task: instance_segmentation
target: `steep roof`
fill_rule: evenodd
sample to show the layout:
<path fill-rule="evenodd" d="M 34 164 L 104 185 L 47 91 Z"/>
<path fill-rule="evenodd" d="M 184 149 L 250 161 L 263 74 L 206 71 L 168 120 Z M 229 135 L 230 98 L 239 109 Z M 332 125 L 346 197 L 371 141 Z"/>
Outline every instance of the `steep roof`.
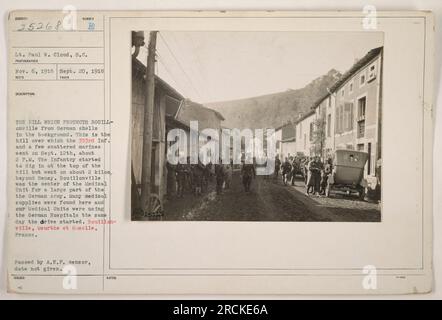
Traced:
<path fill-rule="evenodd" d="M 174 88 L 161 78 L 159 76 L 155 75 L 155 85 L 160 87 L 167 92 L 170 96 L 180 100 L 184 99 L 184 96 L 180 93 Z M 140 61 L 136 58 L 132 58 L 132 71 L 133 75 L 144 80 L 141 81 L 145 81 L 144 76 L 146 72 L 146 66 Z"/>
<path fill-rule="evenodd" d="M 225 120 L 225 119 L 221 114 L 221 113 L 217 111 L 207 107 L 201 104 L 190 100 L 191 99 L 186 99 L 184 103 L 184 107 L 188 110 L 192 110 L 191 112 L 195 113 L 196 114 L 202 110 L 209 111 L 215 114 L 221 121 Z"/>
<path fill-rule="evenodd" d="M 344 83 L 351 77 L 355 74 L 363 67 L 373 60 L 374 58 L 380 54 L 383 48 L 384 47 L 376 47 L 378 48 L 371 49 L 365 56 L 360 59 L 346 72 L 341 77 L 330 89 L 331 92 L 334 92 Z"/>

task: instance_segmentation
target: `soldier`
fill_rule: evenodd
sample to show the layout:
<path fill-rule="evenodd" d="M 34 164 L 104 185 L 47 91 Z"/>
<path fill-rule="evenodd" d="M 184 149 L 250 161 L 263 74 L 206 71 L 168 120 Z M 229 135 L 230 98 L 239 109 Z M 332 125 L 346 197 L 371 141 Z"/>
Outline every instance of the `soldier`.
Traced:
<path fill-rule="evenodd" d="M 315 172 L 316 168 L 316 162 L 314 157 L 312 157 L 307 166 L 307 175 L 306 190 L 306 194 L 309 195 L 311 193 L 315 194 L 314 193 L 315 190 L 314 190 L 316 182 L 315 180 L 316 176 L 314 172 Z"/>
<path fill-rule="evenodd" d="M 175 169 L 176 174 L 177 190 L 177 196 L 179 197 L 183 197 L 184 193 L 184 190 L 186 182 L 186 173 L 185 164 L 182 164 L 181 162 L 178 162 L 177 166 L 176 164 L 176 171 Z"/>
<path fill-rule="evenodd" d="M 303 175 L 305 186 L 307 186 L 309 172 L 308 168 L 310 160 L 309 157 L 305 157 L 303 161 L 303 166 L 302 171 L 303 169 Z"/>
<path fill-rule="evenodd" d="M 286 156 L 284 163 L 282 165 L 282 177 L 284 185 L 286 185 L 289 178 L 288 176 L 291 170 L 291 166 L 292 167 L 287 157 Z"/>
<path fill-rule="evenodd" d="M 323 169 L 323 162 L 322 162 L 320 157 L 318 156 L 315 157 L 316 163 L 316 170 L 314 171 L 315 177 L 315 184 L 314 188 L 315 194 L 320 195 L 321 183 L 321 173 Z"/>
<path fill-rule="evenodd" d="M 292 163 L 291 180 L 291 185 L 294 186 L 295 184 L 295 177 L 297 173 L 299 170 L 299 162 L 297 158 L 298 157 L 294 157 Z"/>
<path fill-rule="evenodd" d="M 233 169 L 233 161 L 231 161 L 231 163 L 226 165 L 225 170 L 225 189 L 230 189 L 231 179 L 232 181 Z"/>
<path fill-rule="evenodd" d="M 203 178 L 205 169 L 203 164 L 199 161 L 199 163 L 194 165 L 193 167 L 192 174 L 192 180 L 194 188 L 194 192 L 196 196 L 197 196 L 201 195 L 202 191 Z"/>
<path fill-rule="evenodd" d="M 242 181 L 245 189 L 245 192 L 249 192 L 252 179 L 255 178 L 256 174 L 256 172 L 255 168 L 253 164 L 248 164 L 243 161 L 243 164 L 241 170 Z"/>
<path fill-rule="evenodd" d="M 332 172 L 332 160 L 329 158 L 326 163 L 323 170 L 322 169 L 321 186 L 321 194 L 325 194 L 325 192 L 327 185 L 329 176 Z"/>
<path fill-rule="evenodd" d="M 217 194 L 221 194 L 222 192 L 224 181 L 225 176 L 225 172 L 223 164 L 221 163 L 221 159 L 218 161 L 220 161 L 219 164 L 215 164 L 215 168 L 216 184 L 216 190 Z"/>
<path fill-rule="evenodd" d="M 210 177 L 210 168 L 208 168 L 208 165 L 203 165 L 205 164 L 201 163 L 204 169 L 203 171 L 202 184 L 202 192 L 206 192 L 208 189 Z"/>
<path fill-rule="evenodd" d="M 275 178 L 278 178 L 278 176 L 281 166 L 281 162 L 278 155 L 276 155 L 275 158 L 275 173 L 274 171 Z"/>
<path fill-rule="evenodd" d="M 192 166 L 189 155 L 187 158 L 187 162 L 184 166 L 185 172 L 185 187 L 189 192 L 193 192 L 194 191 L 193 178 L 193 171 Z"/>
<path fill-rule="evenodd" d="M 212 169 L 213 165 L 211 161 L 208 161 L 210 162 L 206 164 L 207 171 L 208 175 L 208 182 L 211 182 L 212 181 L 213 173 Z"/>
<path fill-rule="evenodd" d="M 169 199 L 175 194 L 176 190 L 176 165 L 174 165 L 170 164 L 167 160 L 166 164 L 167 174 L 167 198 Z"/>

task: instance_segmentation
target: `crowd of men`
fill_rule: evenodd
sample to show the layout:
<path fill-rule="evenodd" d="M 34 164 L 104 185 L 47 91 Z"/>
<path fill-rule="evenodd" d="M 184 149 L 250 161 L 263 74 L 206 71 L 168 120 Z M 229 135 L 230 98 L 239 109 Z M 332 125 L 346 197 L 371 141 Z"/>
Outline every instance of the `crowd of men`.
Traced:
<path fill-rule="evenodd" d="M 332 160 L 329 159 L 324 163 L 319 156 L 307 157 L 302 157 L 296 156 L 286 157 L 282 163 L 278 156 L 276 156 L 275 161 L 275 178 L 278 178 L 280 172 L 281 174 L 284 185 L 292 184 L 290 185 L 295 186 L 295 177 L 300 174 L 304 180 L 306 191 L 306 195 L 324 195 L 329 177 L 332 172 Z"/>
<path fill-rule="evenodd" d="M 204 164 L 200 161 L 196 164 L 190 164 L 189 158 L 186 162 L 182 163 L 180 162 L 175 166 L 168 164 L 168 186 L 176 186 L 176 195 L 179 197 L 184 197 L 185 193 L 191 193 L 197 196 L 199 196 L 207 192 L 211 183 L 215 182 L 216 193 L 221 194 L 225 190 L 230 189 L 234 167 L 233 163 L 227 164 L 221 164 L 221 159 L 219 164 L 214 164 L 211 162 Z M 251 187 L 251 182 L 256 176 L 255 164 L 247 164 L 243 162 L 241 166 L 241 177 L 245 192 L 249 192 Z M 174 191 L 169 190 L 167 194 L 171 195 Z"/>
<path fill-rule="evenodd" d="M 179 162 L 176 166 L 168 165 L 168 173 L 169 185 L 176 185 L 176 195 L 183 198 L 186 192 L 199 196 L 208 191 L 210 184 L 214 182 L 217 195 L 221 194 L 223 190 L 230 189 L 234 167 L 233 163 L 227 164 L 217 164 L 213 165 L 212 162 L 204 164 L 200 161 L 196 164 L 190 164 L 189 158 L 187 162 Z M 332 159 L 327 159 L 324 163 L 318 156 L 308 157 L 291 156 L 285 158 L 283 162 L 276 155 L 275 162 L 274 178 L 278 179 L 280 174 L 284 185 L 295 185 L 295 180 L 296 176 L 301 176 L 304 180 L 306 191 L 306 195 L 324 195 L 326 191 L 327 182 L 332 171 Z M 256 177 L 256 164 L 250 164 L 243 161 L 240 172 L 243 186 L 245 192 L 250 192 L 252 180 Z"/>

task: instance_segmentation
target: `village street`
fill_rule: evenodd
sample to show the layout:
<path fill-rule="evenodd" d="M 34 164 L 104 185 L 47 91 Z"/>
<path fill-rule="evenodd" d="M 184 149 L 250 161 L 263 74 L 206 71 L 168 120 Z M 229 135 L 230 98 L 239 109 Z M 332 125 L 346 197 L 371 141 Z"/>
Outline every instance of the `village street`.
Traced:
<path fill-rule="evenodd" d="M 173 197 L 165 203 L 163 220 L 178 221 L 192 220 L 197 221 L 360 221 L 380 221 L 380 214 L 379 205 L 358 200 L 356 197 L 335 194 L 330 198 L 319 196 L 306 196 L 303 181 L 299 176 L 294 186 L 284 186 L 280 178 L 257 177 L 252 183 L 252 190 L 248 193 L 244 192 L 239 171 L 234 171 L 231 188 L 218 195 L 214 189 L 215 181 L 211 182 L 208 192 L 198 197 L 188 193 L 182 198 Z"/>

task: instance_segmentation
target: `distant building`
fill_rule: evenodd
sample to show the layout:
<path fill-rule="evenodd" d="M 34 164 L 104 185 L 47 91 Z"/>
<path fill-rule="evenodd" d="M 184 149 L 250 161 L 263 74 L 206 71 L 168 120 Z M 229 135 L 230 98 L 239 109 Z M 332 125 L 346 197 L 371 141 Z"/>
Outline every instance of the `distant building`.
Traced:
<path fill-rule="evenodd" d="M 297 137 L 296 141 L 295 150 L 298 155 L 309 156 L 313 155 L 312 143 L 314 138 L 314 125 L 316 117 L 315 116 L 315 112 L 316 111 L 312 110 L 307 113 L 302 115 L 296 122 L 296 137 Z"/>
<path fill-rule="evenodd" d="M 222 128 L 221 122 L 225 120 L 223 116 L 219 112 L 212 109 L 206 107 L 201 104 L 192 101 L 188 99 L 186 99 L 179 109 L 176 115 L 176 119 L 190 126 L 190 121 L 198 121 L 199 131 L 208 128 L 212 128 L 218 130 Z"/>
<path fill-rule="evenodd" d="M 175 115 L 184 98 L 181 94 L 163 80 L 156 76 L 155 81 L 154 114 L 152 136 L 153 134 L 152 150 L 151 154 L 152 162 L 151 190 L 162 199 L 167 190 L 166 175 L 166 126 L 167 118 Z M 146 68 L 140 61 L 134 58 L 132 62 L 132 117 L 131 115 L 132 129 L 131 134 L 132 138 L 131 147 L 131 165 L 133 173 L 134 183 L 139 190 L 141 185 L 144 122 L 145 96 L 146 85 L 144 77 Z M 168 128 L 175 126 L 169 123 Z"/>
<path fill-rule="evenodd" d="M 275 136 L 276 150 L 276 154 L 280 157 L 278 158 L 282 159 L 282 141 L 281 143 L 282 137 L 282 127 L 284 126 L 280 126 L 276 128 L 275 129 Z"/>
<path fill-rule="evenodd" d="M 380 116 L 381 97 L 382 47 L 369 51 L 365 56 L 352 66 L 330 90 L 334 92 L 335 102 L 335 145 L 336 149 L 350 149 L 367 152 L 369 156 L 365 170 L 365 176 L 375 176 L 375 163 L 380 157 L 380 127 L 381 115 Z"/>
<path fill-rule="evenodd" d="M 381 157 L 381 141 L 380 137 L 381 129 L 382 82 L 381 78 L 382 70 L 382 46 L 371 50 L 359 60 L 329 89 L 327 94 L 318 99 L 312 107 L 310 112 L 296 121 L 297 133 L 296 152 L 308 155 L 318 155 L 324 158 L 332 157 L 336 149 L 348 149 L 368 152 L 368 159 L 363 175 L 370 180 L 376 176 L 376 164 Z"/>
<path fill-rule="evenodd" d="M 296 124 L 290 122 L 282 126 L 281 135 L 281 159 L 285 159 L 286 157 L 295 156 L 296 154 L 296 139 L 297 141 L 296 132 Z"/>
<path fill-rule="evenodd" d="M 190 121 L 198 121 L 199 129 L 212 128 L 220 131 L 221 123 L 224 119 L 219 112 L 209 109 L 199 104 L 186 99 L 175 89 L 159 77 L 155 75 L 155 89 L 153 121 L 153 129 L 152 134 L 153 138 L 151 155 L 152 159 L 151 176 L 151 191 L 158 196 L 162 202 L 168 192 L 173 193 L 175 189 L 175 182 L 168 169 L 172 169 L 167 163 L 167 133 L 173 129 L 181 129 L 185 131 L 188 138 L 190 131 Z M 144 115 L 146 96 L 146 83 L 145 78 L 146 68 L 138 59 L 132 58 L 132 89 L 131 132 L 131 160 L 132 190 L 140 192 L 141 186 L 143 148 Z M 190 143 L 188 139 L 187 147 L 189 152 Z"/>

